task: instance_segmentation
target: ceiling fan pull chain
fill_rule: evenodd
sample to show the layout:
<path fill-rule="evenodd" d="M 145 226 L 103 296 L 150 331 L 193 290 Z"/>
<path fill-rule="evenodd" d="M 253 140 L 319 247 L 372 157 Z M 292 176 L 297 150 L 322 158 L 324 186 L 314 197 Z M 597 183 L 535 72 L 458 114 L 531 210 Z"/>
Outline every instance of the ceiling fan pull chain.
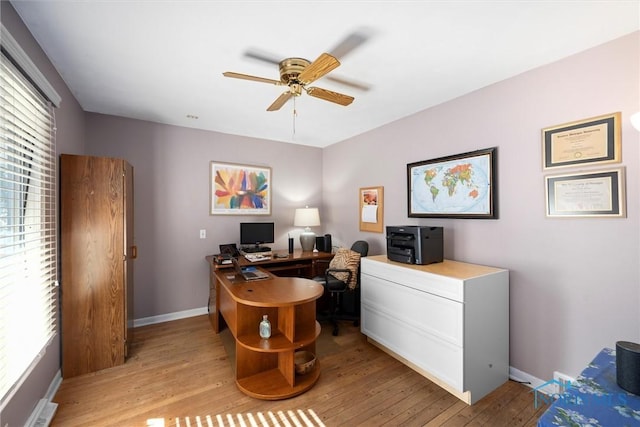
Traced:
<path fill-rule="evenodd" d="M 297 112 L 296 107 L 296 97 L 293 97 L 293 136 L 295 139 L 296 128 L 295 128 Z"/>

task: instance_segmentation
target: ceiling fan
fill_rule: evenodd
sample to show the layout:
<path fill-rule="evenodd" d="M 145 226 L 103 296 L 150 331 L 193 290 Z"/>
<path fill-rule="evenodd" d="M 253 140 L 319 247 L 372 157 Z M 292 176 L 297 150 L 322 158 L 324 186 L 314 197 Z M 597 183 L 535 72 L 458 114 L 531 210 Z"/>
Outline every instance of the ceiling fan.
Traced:
<path fill-rule="evenodd" d="M 335 57 L 327 53 L 322 53 L 315 61 L 311 62 L 303 58 L 287 58 L 279 62 L 280 80 L 276 80 L 232 72 L 224 72 L 223 76 L 234 78 L 288 86 L 288 89 L 277 98 L 267 109 L 267 111 L 274 111 L 278 110 L 290 99 L 295 96 L 300 96 L 303 91 L 311 96 L 346 106 L 352 103 L 354 98 L 350 96 L 318 87 L 308 87 L 308 85 L 338 67 L 340 63 Z"/>
<path fill-rule="evenodd" d="M 222 74 L 226 77 L 255 81 L 289 87 L 267 109 L 267 111 L 277 111 L 291 98 L 299 96 L 305 91 L 310 96 L 345 106 L 353 103 L 354 97 L 340 93 L 317 87 L 309 87 L 308 85 L 326 75 L 340 65 L 338 57 L 342 57 L 366 41 L 369 36 L 365 30 L 360 30 L 349 35 L 331 50 L 332 54 L 322 53 L 315 61 L 311 62 L 303 58 L 293 57 L 280 60 L 275 59 L 274 55 L 256 51 L 249 51 L 245 53 L 246 56 L 279 66 L 280 80 L 271 79 L 227 71 Z M 327 76 L 328 79 L 363 90 L 368 90 L 368 86 L 364 84 L 350 81 L 346 79 Z"/>

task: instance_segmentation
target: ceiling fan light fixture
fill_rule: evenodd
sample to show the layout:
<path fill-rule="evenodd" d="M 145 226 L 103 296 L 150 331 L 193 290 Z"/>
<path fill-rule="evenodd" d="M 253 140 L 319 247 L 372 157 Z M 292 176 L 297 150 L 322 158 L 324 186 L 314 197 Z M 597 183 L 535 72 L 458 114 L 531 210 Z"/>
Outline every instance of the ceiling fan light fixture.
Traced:
<path fill-rule="evenodd" d="M 302 94 L 303 86 L 299 84 L 295 83 L 291 83 L 289 87 L 290 87 L 290 91 L 293 96 L 299 96 Z"/>
<path fill-rule="evenodd" d="M 310 61 L 303 58 L 297 58 L 287 58 L 281 61 L 279 65 L 280 79 L 284 84 L 288 84 L 298 81 L 298 77 L 303 70 L 311 64 Z"/>
<path fill-rule="evenodd" d="M 308 88 L 305 86 L 320 78 L 339 66 L 340 62 L 333 56 L 327 53 L 322 53 L 315 61 L 311 62 L 303 58 L 294 57 L 285 59 L 279 62 L 280 80 L 274 80 L 266 78 L 233 72 L 225 72 L 222 74 L 226 77 L 248 80 L 287 86 L 288 90 L 280 95 L 267 109 L 267 111 L 278 111 L 290 98 L 300 96 L 304 90 L 311 96 L 341 105 L 345 106 L 350 104 L 355 99 L 350 96 L 320 88 Z"/>

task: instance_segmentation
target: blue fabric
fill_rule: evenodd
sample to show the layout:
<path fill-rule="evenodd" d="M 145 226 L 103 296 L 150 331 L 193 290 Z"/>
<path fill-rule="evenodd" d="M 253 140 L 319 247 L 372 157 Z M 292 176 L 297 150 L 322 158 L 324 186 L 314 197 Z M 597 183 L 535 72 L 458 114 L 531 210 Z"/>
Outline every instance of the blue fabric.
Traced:
<path fill-rule="evenodd" d="M 614 349 L 604 348 L 563 394 L 559 396 L 538 421 L 538 427 L 568 426 L 575 427 L 613 427 L 640 426 L 640 397 L 624 390 L 617 385 L 616 374 L 616 353 Z"/>

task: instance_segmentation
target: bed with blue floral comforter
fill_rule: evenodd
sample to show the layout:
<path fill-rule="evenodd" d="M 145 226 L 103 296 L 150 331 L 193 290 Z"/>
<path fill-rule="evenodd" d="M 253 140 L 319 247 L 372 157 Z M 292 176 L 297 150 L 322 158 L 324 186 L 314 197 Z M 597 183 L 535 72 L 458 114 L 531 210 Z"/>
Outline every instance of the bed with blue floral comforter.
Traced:
<path fill-rule="evenodd" d="M 604 348 L 563 394 L 559 396 L 538 421 L 538 427 L 568 426 L 573 427 L 613 427 L 640 426 L 640 396 L 628 392 L 618 386 L 616 378 L 616 353 L 614 349 Z"/>

